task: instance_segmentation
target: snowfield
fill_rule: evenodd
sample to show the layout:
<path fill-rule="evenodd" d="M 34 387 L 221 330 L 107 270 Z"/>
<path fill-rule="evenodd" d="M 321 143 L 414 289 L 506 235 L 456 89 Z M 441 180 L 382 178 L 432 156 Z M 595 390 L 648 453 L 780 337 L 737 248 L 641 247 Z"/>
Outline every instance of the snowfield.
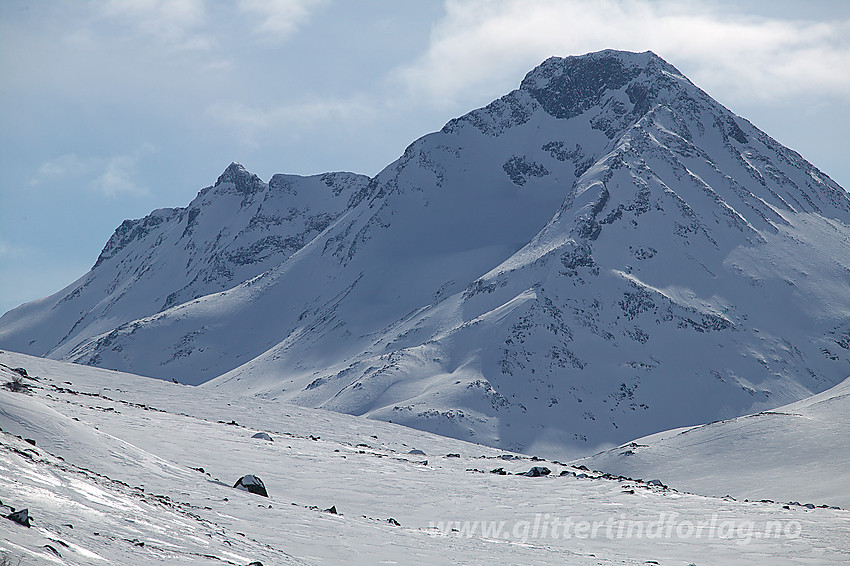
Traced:
<path fill-rule="evenodd" d="M 648 480 L 627 479 L 430 434 L 389 423 L 252 397 L 244 397 L 111 371 L 4 352 L 0 354 L 0 382 L 7 383 L 19 375 L 10 368 L 25 368 L 30 394 L 0 389 L 0 496 L 3 505 L 29 509 L 31 528 L 0 518 L 0 555 L 29 564 L 305 564 L 823 564 L 845 564 L 850 558 L 850 511 L 746 501 L 686 494 Z M 269 499 L 230 487 L 245 474 L 257 475 L 269 491 Z M 522 475 L 535 467 L 548 469 L 550 474 L 534 478 Z M 259 432 L 267 433 L 272 440 L 251 437 Z"/>
<path fill-rule="evenodd" d="M 840 384 L 820 394 L 773 410 L 694 427 L 659 433 L 578 461 L 584 465 L 612 473 L 643 477 L 662 477 L 679 488 L 703 494 L 721 496 L 729 494 L 742 499 L 802 500 L 850 508 L 850 445 L 846 436 L 850 428 L 850 377 Z"/>

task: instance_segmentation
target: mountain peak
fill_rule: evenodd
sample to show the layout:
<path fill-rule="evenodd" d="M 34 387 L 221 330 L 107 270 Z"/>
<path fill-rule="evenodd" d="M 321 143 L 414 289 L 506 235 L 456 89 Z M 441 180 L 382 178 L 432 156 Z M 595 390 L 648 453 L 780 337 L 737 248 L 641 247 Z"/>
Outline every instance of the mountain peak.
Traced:
<path fill-rule="evenodd" d="M 217 187 L 225 183 L 230 183 L 234 185 L 238 193 L 243 194 L 247 194 L 255 192 L 262 183 L 258 176 L 247 171 L 242 165 L 237 162 L 232 162 L 218 178 L 214 186 Z"/>
<path fill-rule="evenodd" d="M 636 79 L 642 74 L 656 82 L 666 73 L 682 76 L 677 69 L 650 51 L 639 53 L 610 50 L 606 50 L 579 56 L 550 57 L 526 75 L 519 89 L 530 93 L 548 113 L 558 118 L 571 118 L 599 104 L 604 95 L 608 92 L 621 89 Z"/>

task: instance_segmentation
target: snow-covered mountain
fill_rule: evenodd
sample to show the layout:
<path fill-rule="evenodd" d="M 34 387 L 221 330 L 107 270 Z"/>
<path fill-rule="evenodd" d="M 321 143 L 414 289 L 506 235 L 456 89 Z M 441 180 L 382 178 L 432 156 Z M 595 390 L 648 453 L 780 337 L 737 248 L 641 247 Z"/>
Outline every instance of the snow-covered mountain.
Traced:
<path fill-rule="evenodd" d="M 117 232 L 89 275 L 56 295 L 9 312 L 0 321 L 0 347 L 186 382 L 225 392 L 246 393 L 390 421 L 458 438 L 521 451 L 576 457 L 655 432 L 774 408 L 836 385 L 850 374 L 850 201 L 843 189 L 798 155 L 719 104 L 655 54 L 605 51 L 579 57 L 551 58 L 527 75 L 518 89 L 420 139 L 373 179 L 345 176 L 337 206 L 312 232 L 301 220 L 252 233 L 237 257 L 252 258 L 251 241 L 265 241 L 283 229 L 305 237 L 251 272 L 231 269 L 230 287 L 215 275 L 213 255 L 220 233 L 240 234 L 225 213 L 246 198 L 237 190 L 220 210 L 215 189 L 204 192 L 185 212 L 159 214 L 170 219 L 134 237 L 132 228 Z M 199 281 L 222 281 L 217 289 L 191 285 L 197 275 L 176 262 L 163 265 L 156 288 L 141 281 L 131 285 L 142 301 L 109 288 L 130 277 L 118 266 L 124 257 L 142 272 L 165 252 L 149 251 L 168 225 L 173 243 L 190 227 L 191 211 L 209 209 L 209 227 L 194 240 L 196 265 Z M 149 259 L 117 252 L 138 249 L 152 253 Z M 289 206 L 282 191 L 278 211 Z M 110 319 L 110 310 L 129 314 Z"/>
<path fill-rule="evenodd" d="M 685 494 L 652 481 L 611 476 L 552 461 L 497 450 L 370 419 L 175 384 L 101 369 L 0 351 L 0 562 L 15 564 L 122 565 L 393 564 L 426 565 L 470 564 L 632 565 L 641 564 L 847 564 L 850 512 L 805 499 L 807 484 L 800 482 L 799 505 L 738 501 Z M 268 498 L 232 488 L 245 474 L 255 475 L 266 486 Z M 22 377 L 10 368 L 24 368 L 28 393 L 8 391 L 5 384 Z M 30 528 L 3 517 L 26 508 Z M 544 476 L 524 475 L 536 467 Z"/>
<path fill-rule="evenodd" d="M 368 177 L 349 173 L 330 173 L 308 177 L 277 174 L 267 184 L 236 163 L 232 163 L 211 187 L 204 188 L 186 208 L 155 210 L 143 219 L 124 221 L 108 241 L 90 272 L 64 289 L 47 298 L 24 305 L 5 314 L 1 332 L 4 344 L 20 350 L 37 351 L 61 357 L 78 344 L 122 324 L 208 294 L 224 290 L 258 275 L 282 262 L 332 223 L 368 183 Z"/>

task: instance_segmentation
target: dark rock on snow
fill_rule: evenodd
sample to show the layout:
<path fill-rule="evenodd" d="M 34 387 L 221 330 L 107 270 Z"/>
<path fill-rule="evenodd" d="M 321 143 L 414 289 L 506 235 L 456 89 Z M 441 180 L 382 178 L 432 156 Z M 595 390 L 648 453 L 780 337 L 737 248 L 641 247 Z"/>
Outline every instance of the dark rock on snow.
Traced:
<path fill-rule="evenodd" d="M 534 466 L 527 472 L 522 475 L 529 477 L 538 477 L 550 475 L 551 471 L 549 468 L 540 466 Z"/>
<path fill-rule="evenodd" d="M 57 549 L 50 545 L 44 545 L 43 548 L 44 548 L 51 553 L 57 557 L 61 557 L 61 556 Z"/>
<path fill-rule="evenodd" d="M 13 512 L 6 516 L 6 518 L 17 523 L 30 528 L 30 519 L 28 513 L 28 509 L 23 509 L 18 511 Z"/>
<path fill-rule="evenodd" d="M 245 475 L 236 482 L 233 487 L 239 489 L 252 493 L 266 497 L 268 497 L 268 494 L 262 481 L 257 477 L 253 475 Z"/>

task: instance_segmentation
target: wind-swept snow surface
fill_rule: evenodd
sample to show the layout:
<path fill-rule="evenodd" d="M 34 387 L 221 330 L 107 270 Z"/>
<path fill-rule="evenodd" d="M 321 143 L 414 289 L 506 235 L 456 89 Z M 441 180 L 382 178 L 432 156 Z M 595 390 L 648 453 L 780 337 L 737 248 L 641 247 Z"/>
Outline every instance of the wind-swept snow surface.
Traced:
<path fill-rule="evenodd" d="M 684 494 L 653 483 L 603 475 L 552 461 L 504 452 L 379 421 L 139 377 L 5 352 L 0 354 L 0 383 L 15 378 L 11 368 L 24 367 L 31 394 L 0 390 L 0 499 L 5 506 L 29 509 L 31 528 L 0 518 L 0 555 L 27 564 L 250 564 L 494 564 L 844 564 L 850 556 L 850 514 L 843 510 L 738 501 Z M 269 492 L 267 498 L 231 487 L 245 474 L 259 477 Z M 551 472 L 537 477 L 522 475 L 535 467 Z M 251 437 L 259 431 L 269 434 L 273 441 Z"/>
<path fill-rule="evenodd" d="M 398 160 L 372 179 L 349 176 L 291 181 L 319 185 L 331 211 L 313 229 L 303 215 L 286 216 L 288 194 L 234 166 L 186 210 L 151 217 L 116 232 L 90 275 L 55 296 L 8 312 L 0 321 L 0 347 L 191 383 L 231 394 L 245 393 L 389 421 L 474 442 L 563 458 L 587 455 L 649 433 L 772 409 L 835 386 L 850 374 L 850 200 L 839 186 L 806 161 L 715 101 L 655 54 L 605 51 L 579 57 L 551 58 L 527 75 L 518 89 L 412 143 Z M 253 246 L 279 234 L 303 236 L 261 264 L 242 271 L 217 250 L 237 232 L 241 259 L 253 258 Z M 174 257 L 175 285 L 147 282 L 161 257 Z M 273 193 L 280 223 L 255 224 L 267 214 L 250 207 Z M 174 252 L 149 251 L 157 240 L 185 246 Z M 293 209 L 317 211 L 323 206 L 312 200 Z M 228 213 L 243 223 L 231 229 Z"/>
<path fill-rule="evenodd" d="M 773 410 L 680 430 L 662 432 L 576 462 L 611 473 L 640 477 L 661 477 L 670 484 L 695 493 L 721 496 L 729 494 L 741 499 L 769 499 L 835 505 L 850 509 L 850 444 L 847 436 L 850 429 L 850 379 L 820 394 Z"/>

